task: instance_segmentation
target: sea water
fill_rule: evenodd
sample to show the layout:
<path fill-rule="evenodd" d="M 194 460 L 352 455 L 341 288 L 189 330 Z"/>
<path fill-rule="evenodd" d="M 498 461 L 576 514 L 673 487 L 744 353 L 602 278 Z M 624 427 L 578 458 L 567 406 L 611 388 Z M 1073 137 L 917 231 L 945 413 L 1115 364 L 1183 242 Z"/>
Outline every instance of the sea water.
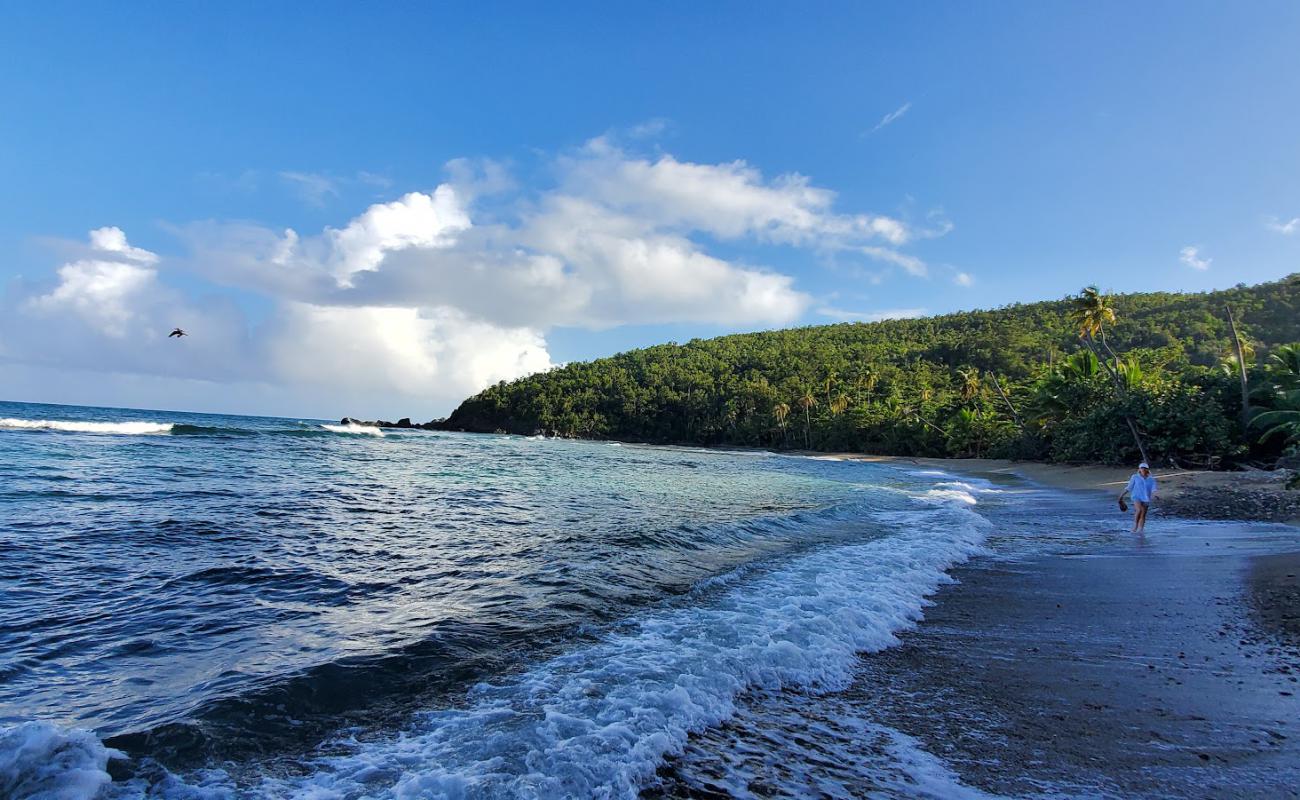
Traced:
<path fill-rule="evenodd" d="M 341 426 L 320 421 L 0 403 L 0 797 L 89 798 L 635 797 L 686 785 L 673 771 L 690 744 L 722 726 L 763 729 L 765 714 L 831 714 L 824 735 L 879 739 L 880 792 L 951 797 L 967 789 L 901 734 L 801 698 L 824 697 L 850 682 L 859 654 L 891 646 L 898 632 L 916 623 L 947 570 L 978 551 L 990 527 L 979 514 L 977 488 L 943 476 L 860 462 L 741 452 Z"/>

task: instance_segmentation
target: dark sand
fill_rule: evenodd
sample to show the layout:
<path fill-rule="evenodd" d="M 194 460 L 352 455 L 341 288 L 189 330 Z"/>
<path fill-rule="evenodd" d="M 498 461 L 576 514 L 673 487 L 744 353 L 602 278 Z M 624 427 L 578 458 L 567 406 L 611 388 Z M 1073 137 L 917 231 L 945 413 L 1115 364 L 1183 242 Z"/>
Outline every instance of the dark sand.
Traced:
<path fill-rule="evenodd" d="M 754 697 L 748 713 L 760 723 L 733 722 L 698 737 L 668 771 L 664 795 L 675 797 L 778 796 L 863 797 L 1039 797 L 1300 798 L 1300 590 L 1300 532 L 1289 526 L 1153 518 L 1142 540 L 1127 534 L 1129 524 L 1104 493 L 1048 490 L 1014 477 L 985 474 L 1005 490 L 978 507 L 994 523 L 989 552 L 952 573 L 959 582 L 940 590 L 922 623 L 893 648 L 866 655 L 851 688 L 828 695 Z M 938 758 L 938 768 L 922 759 L 900 764 L 881 728 L 904 735 L 908 748 Z"/>
<path fill-rule="evenodd" d="M 973 562 L 953 574 L 961 582 L 942 591 L 920 628 L 904 636 L 902 646 L 868 656 L 856 688 L 886 723 L 919 739 L 927 751 L 942 758 L 967 784 L 1000 794 L 1030 796 L 1051 788 L 1071 795 L 1136 797 L 1300 797 L 1300 617 L 1300 533 L 1282 526 L 1155 520 L 1144 538 L 1131 537 L 1119 518 L 1051 553 L 1012 560 L 1015 547 Z M 1093 494 L 1101 520 L 1107 497 Z M 1044 500 L 1039 506 L 1050 514 L 1054 503 Z"/>

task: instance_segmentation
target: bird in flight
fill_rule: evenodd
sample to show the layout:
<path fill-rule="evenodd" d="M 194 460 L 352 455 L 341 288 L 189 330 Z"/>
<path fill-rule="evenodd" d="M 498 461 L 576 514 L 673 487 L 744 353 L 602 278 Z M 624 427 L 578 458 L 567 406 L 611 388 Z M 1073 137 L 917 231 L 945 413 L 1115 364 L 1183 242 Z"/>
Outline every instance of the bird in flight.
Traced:
<path fill-rule="evenodd" d="M 169 334 L 168 338 L 177 338 L 189 335 L 184 331 L 181 328 L 177 327 Z"/>

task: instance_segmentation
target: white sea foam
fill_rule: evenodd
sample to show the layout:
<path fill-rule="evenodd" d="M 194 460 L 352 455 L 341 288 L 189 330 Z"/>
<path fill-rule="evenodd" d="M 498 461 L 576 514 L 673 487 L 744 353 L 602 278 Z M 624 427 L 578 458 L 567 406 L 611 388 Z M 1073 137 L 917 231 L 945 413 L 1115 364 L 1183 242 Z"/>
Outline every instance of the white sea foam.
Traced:
<path fill-rule="evenodd" d="M 962 489 L 948 488 L 934 488 L 926 491 L 923 496 L 928 500 L 944 502 L 957 502 L 972 506 L 976 505 L 978 501 L 974 495 L 970 492 Z"/>
<path fill-rule="evenodd" d="M 91 800 L 111 780 L 106 769 L 109 758 L 114 752 L 103 746 L 92 732 L 76 730 L 63 730 L 44 722 L 30 722 L 7 728 L 0 728 L 0 797 L 34 800 Z"/>
<path fill-rule="evenodd" d="M 103 422 L 72 420 L 32 420 L 12 418 L 0 418 L 0 429 L 37 430 L 53 430 L 71 432 L 136 435 L 166 433 L 172 430 L 174 424 L 145 421 L 113 422 Z"/>
<path fill-rule="evenodd" d="M 378 437 L 382 437 L 386 434 L 379 428 L 374 426 L 359 425 L 354 423 L 343 424 L 345 425 L 322 424 L 321 427 L 331 432 L 348 434 L 367 435 Z"/>
<path fill-rule="evenodd" d="M 392 739 L 333 743 L 331 750 L 344 753 L 305 764 L 306 777 L 266 777 L 256 784 L 236 787 L 220 777 L 194 775 L 188 785 L 173 776 L 162 786 L 114 785 L 107 797 L 241 797 L 352 800 L 362 798 L 568 797 L 635 798 L 668 755 L 681 753 L 690 736 L 734 716 L 745 693 L 796 690 L 823 694 L 849 685 L 860 653 L 895 645 L 897 633 L 918 623 L 932 591 L 949 580 L 945 571 L 979 550 L 989 524 L 954 498 L 923 496 L 914 510 L 879 513 L 891 532 L 873 540 L 814 551 L 765 571 L 739 576 L 735 583 L 625 622 L 596 642 L 536 665 L 508 683 L 476 685 L 459 707 L 424 713 Z M 38 796 L 51 800 L 79 800 L 102 785 L 108 753 L 91 735 L 46 730 L 44 736 L 74 744 L 78 758 L 59 762 L 0 749 L 0 764 L 21 760 L 26 774 L 49 762 L 40 774 L 55 793 Z M 916 780 L 946 781 L 933 764 L 899 754 L 899 761 L 916 761 Z"/>
<path fill-rule="evenodd" d="M 858 652 L 879 650 L 896 643 L 896 633 L 917 623 L 930 593 L 948 580 L 945 570 L 978 551 L 988 524 L 975 514 L 946 501 L 937 507 L 908 513 L 909 525 L 877 540 L 815 552 L 735 586 L 706 605 L 666 609 L 629 622 L 599 642 L 538 665 L 508 684 L 475 686 L 463 707 L 426 714 L 394 740 L 356 744 L 350 754 L 322 760 L 309 778 L 267 780 L 253 792 L 264 797 L 305 796 L 341 798 L 571 797 L 634 798 L 667 755 L 680 752 L 690 735 L 732 717 L 742 691 L 794 688 L 817 692 L 842 688 L 850 681 Z"/>
<path fill-rule="evenodd" d="M 946 763 L 925 750 L 920 740 L 863 716 L 860 707 L 839 697 L 811 698 L 800 692 L 754 694 L 746 699 L 741 715 L 727 727 L 713 729 L 692 740 L 674 764 L 675 778 L 688 788 L 707 788 L 706 794 L 723 793 L 738 800 L 756 800 L 761 797 L 900 797 L 934 800 L 996 800 L 999 796 L 988 794 L 964 783 Z"/>

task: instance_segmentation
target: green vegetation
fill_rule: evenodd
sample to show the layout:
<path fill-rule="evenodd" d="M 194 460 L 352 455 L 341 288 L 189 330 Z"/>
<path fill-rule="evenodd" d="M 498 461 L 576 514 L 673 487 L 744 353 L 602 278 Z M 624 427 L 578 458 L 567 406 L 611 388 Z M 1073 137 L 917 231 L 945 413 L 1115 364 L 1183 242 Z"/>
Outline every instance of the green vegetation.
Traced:
<path fill-rule="evenodd" d="M 443 428 L 653 442 L 870 452 L 901 455 L 1006 457 L 1073 462 L 1130 462 L 1144 454 L 1156 463 L 1208 466 L 1274 458 L 1300 441 L 1300 346 L 1283 347 L 1300 339 L 1300 273 L 1277 282 L 1204 294 L 1154 293 L 1106 296 L 1091 286 L 1073 298 L 921 319 L 834 325 L 737 335 L 651 347 L 498 384 L 463 402 L 443 424 Z"/>

